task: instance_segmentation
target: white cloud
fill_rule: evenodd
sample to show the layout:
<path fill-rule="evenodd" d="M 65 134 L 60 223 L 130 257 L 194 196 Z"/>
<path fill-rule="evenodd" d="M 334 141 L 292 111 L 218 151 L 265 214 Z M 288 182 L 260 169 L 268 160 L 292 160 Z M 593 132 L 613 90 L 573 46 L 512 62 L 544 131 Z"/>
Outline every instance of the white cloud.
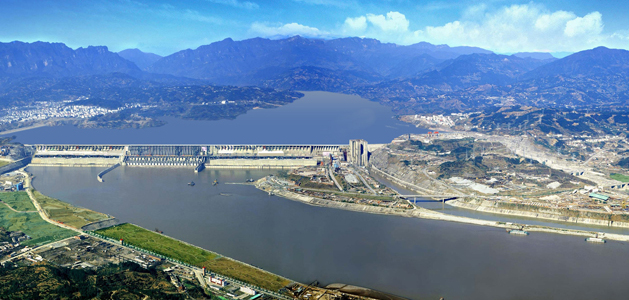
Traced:
<path fill-rule="evenodd" d="M 364 31 L 367 27 L 367 19 L 364 15 L 359 17 L 353 18 L 347 18 L 344 23 L 344 28 L 346 31 L 353 32 L 359 32 Z"/>
<path fill-rule="evenodd" d="M 564 32 L 566 36 L 571 37 L 582 35 L 597 35 L 601 33 L 603 29 L 602 15 L 598 12 L 592 12 L 583 17 L 578 17 L 567 22 Z"/>
<path fill-rule="evenodd" d="M 411 41 L 419 41 L 423 40 L 434 43 L 445 43 L 451 45 L 464 45 L 477 46 L 500 52 L 534 51 L 540 49 L 550 49 L 554 51 L 578 51 L 597 46 L 610 38 L 602 35 L 603 26 L 602 15 L 598 12 L 592 12 L 582 17 L 578 16 L 572 12 L 560 11 L 550 12 L 541 5 L 531 4 L 506 6 L 491 12 L 485 12 L 483 17 L 473 21 L 467 20 L 454 21 L 441 26 L 427 26 L 420 30 L 415 31 L 412 38 L 406 40 Z"/>
<path fill-rule="evenodd" d="M 329 32 L 322 31 L 317 28 L 303 25 L 296 23 L 290 23 L 279 26 L 270 26 L 263 23 L 256 22 L 251 25 L 250 32 L 265 37 L 288 36 L 293 36 L 298 35 L 306 37 L 320 38 L 329 36 Z"/>
<path fill-rule="evenodd" d="M 629 37 L 629 31 L 604 33 L 604 24 L 602 14 L 596 11 L 579 16 L 573 12 L 560 10 L 550 11 L 544 5 L 532 3 L 521 5 L 508 5 L 493 10 L 482 4 L 469 7 L 463 11 L 461 18 L 438 26 L 427 26 L 411 29 L 413 21 L 400 12 L 392 11 L 385 14 L 368 14 L 349 17 L 335 28 L 329 31 L 324 31 L 317 28 L 295 23 L 272 26 L 261 23 L 253 23 L 249 31 L 264 36 L 281 36 L 300 35 L 311 37 L 328 38 L 342 36 L 357 36 L 374 38 L 384 42 L 391 42 L 399 44 L 410 44 L 424 41 L 436 44 L 447 44 L 451 46 L 475 46 L 501 53 L 508 53 L 530 51 L 574 52 L 601 46 L 620 48 L 626 48 Z M 294 0 L 297 1 L 324 2 L 329 0 Z"/>
<path fill-rule="evenodd" d="M 238 8 L 252 9 L 256 9 L 260 6 L 256 3 L 248 1 L 241 1 L 243 2 L 236 0 L 207 0 L 207 1 L 219 4 L 229 5 L 230 6 Z"/>
<path fill-rule="evenodd" d="M 404 15 L 398 12 L 391 11 L 385 15 L 387 16 L 381 15 L 367 14 L 366 17 L 369 22 L 383 31 L 392 32 L 403 32 L 408 31 L 409 22 Z"/>

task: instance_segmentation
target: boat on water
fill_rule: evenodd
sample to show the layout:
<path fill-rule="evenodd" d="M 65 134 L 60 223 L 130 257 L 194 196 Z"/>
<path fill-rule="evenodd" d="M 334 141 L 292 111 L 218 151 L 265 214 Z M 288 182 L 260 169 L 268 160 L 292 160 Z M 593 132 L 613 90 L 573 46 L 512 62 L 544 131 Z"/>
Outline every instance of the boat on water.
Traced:
<path fill-rule="evenodd" d="M 596 237 L 589 237 L 584 240 L 587 242 L 595 243 L 599 243 L 601 244 L 606 243 L 606 240 L 602 238 Z"/>
<path fill-rule="evenodd" d="M 220 183 L 216 180 L 214 180 L 213 183 L 213 185 L 217 185 Z"/>
<path fill-rule="evenodd" d="M 225 193 L 219 193 L 220 196 L 227 196 L 225 197 L 230 196 L 231 196 L 231 194 Z"/>
<path fill-rule="evenodd" d="M 247 183 L 251 183 L 255 182 L 255 180 L 251 178 L 250 178 L 246 180 Z"/>
<path fill-rule="evenodd" d="M 195 185 L 194 181 L 192 181 L 188 183 L 188 186 L 195 186 Z"/>
<path fill-rule="evenodd" d="M 508 233 L 514 235 L 529 235 L 529 233 L 528 232 L 524 230 L 519 230 L 515 229 L 513 230 L 508 230 Z"/>

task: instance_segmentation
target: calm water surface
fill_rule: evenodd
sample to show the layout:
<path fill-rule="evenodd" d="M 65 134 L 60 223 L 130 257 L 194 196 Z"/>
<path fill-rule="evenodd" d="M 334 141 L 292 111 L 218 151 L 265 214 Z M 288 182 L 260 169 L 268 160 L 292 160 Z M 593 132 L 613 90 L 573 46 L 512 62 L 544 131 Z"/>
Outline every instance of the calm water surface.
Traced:
<path fill-rule="evenodd" d="M 425 133 L 425 130 L 397 120 L 389 108 L 360 97 L 326 92 L 305 92 L 306 96 L 290 104 L 278 108 L 253 110 L 232 120 L 206 121 L 189 121 L 166 117 L 168 124 L 160 127 L 137 129 L 82 129 L 72 126 L 43 127 L 16 133 L 18 142 L 30 144 L 42 143 L 47 144 L 224 144 L 347 144 L 350 139 L 365 139 L 371 143 L 387 143 L 399 135 L 411 133 Z"/>
<path fill-rule="evenodd" d="M 587 244 L 581 237 L 534 233 L 526 237 L 508 235 L 501 229 L 437 221 L 367 214 L 312 206 L 268 195 L 250 186 L 224 184 L 265 176 L 270 171 L 208 170 L 196 174 L 190 169 L 158 169 L 121 167 L 106 175 L 104 184 L 97 182 L 95 177 L 102 168 L 29 167 L 36 176 L 34 186 L 45 194 L 85 207 L 106 213 L 150 229 L 157 228 L 174 237 L 252 264 L 301 282 L 310 282 L 316 279 L 324 283 L 340 282 L 369 287 L 414 299 L 538 299 L 624 299 L 629 291 L 625 279 L 629 274 L 629 244 L 611 241 L 604 245 Z M 186 185 L 191 179 L 198 183 L 194 188 Z M 215 187 L 210 183 L 216 178 L 222 183 Z"/>

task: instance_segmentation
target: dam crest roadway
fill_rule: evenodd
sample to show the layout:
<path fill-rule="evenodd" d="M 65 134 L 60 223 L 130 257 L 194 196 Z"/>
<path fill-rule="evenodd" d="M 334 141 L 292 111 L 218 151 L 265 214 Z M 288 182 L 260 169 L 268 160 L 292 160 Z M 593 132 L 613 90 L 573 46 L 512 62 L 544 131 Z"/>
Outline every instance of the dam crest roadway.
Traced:
<path fill-rule="evenodd" d="M 349 144 L 343 145 L 212 145 L 208 144 L 190 145 L 88 145 L 44 144 L 26 145 L 34 149 L 34 154 L 30 164 L 34 166 L 100 167 L 108 168 L 99 174 L 98 180 L 102 182 L 102 176 L 119 166 L 142 167 L 169 167 L 190 168 L 197 172 L 207 168 L 251 168 L 255 169 L 294 168 L 306 166 L 315 166 L 333 158 L 348 161 L 362 165 L 369 152 L 384 145 L 380 144 L 369 145 L 363 140 L 351 140 Z"/>

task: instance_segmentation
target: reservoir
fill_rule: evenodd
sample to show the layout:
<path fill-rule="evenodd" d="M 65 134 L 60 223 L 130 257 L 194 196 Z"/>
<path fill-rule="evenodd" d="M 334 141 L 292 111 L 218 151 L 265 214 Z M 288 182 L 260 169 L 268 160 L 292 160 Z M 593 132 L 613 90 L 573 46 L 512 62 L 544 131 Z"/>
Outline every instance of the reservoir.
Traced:
<path fill-rule="evenodd" d="M 246 262 L 298 281 L 308 283 L 316 279 L 325 284 L 339 282 L 372 288 L 414 299 L 534 299 L 623 299 L 629 291 L 624 279 L 629 275 L 629 244 L 611 241 L 603 245 L 587 243 L 581 237 L 534 233 L 526 237 L 509 235 L 502 229 L 438 221 L 369 214 L 312 206 L 265 194 L 251 186 L 226 184 L 230 182 L 242 183 L 249 178 L 257 179 L 272 172 L 267 170 L 205 170 L 197 174 L 191 169 L 139 168 L 121 167 L 106 175 L 104 184 L 95 179 L 102 168 L 29 167 L 29 171 L 35 175 L 34 186 L 43 193 L 77 205 L 109 214 L 152 230 L 158 228 L 168 235 Z M 192 180 L 197 184 L 193 188 L 186 185 Z M 215 179 L 222 184 L 212 186 Z"/>
<path fill-rule="evenodd" d="M 15 133 L 18 142 L 29 144 L 205 144 L 347 144 L 350 139 L 364 139 L 371 143 L 388 143 L 393 139 L 403 134 L 414 133 L 425 133 L 427 130 L 397 120 L 389 108 L 377 103 L 355 96 L 324 92 L 304 92 L 305 96 L 287 105 L 278 108 L 252 110 L 232 120 L 204 121 L 195 121 L 170 118 L 163 118 L 168 124 L 159 127 L 136 129 L 82 129 L 70 125 L 50 127 L 43 127 Z"/>

